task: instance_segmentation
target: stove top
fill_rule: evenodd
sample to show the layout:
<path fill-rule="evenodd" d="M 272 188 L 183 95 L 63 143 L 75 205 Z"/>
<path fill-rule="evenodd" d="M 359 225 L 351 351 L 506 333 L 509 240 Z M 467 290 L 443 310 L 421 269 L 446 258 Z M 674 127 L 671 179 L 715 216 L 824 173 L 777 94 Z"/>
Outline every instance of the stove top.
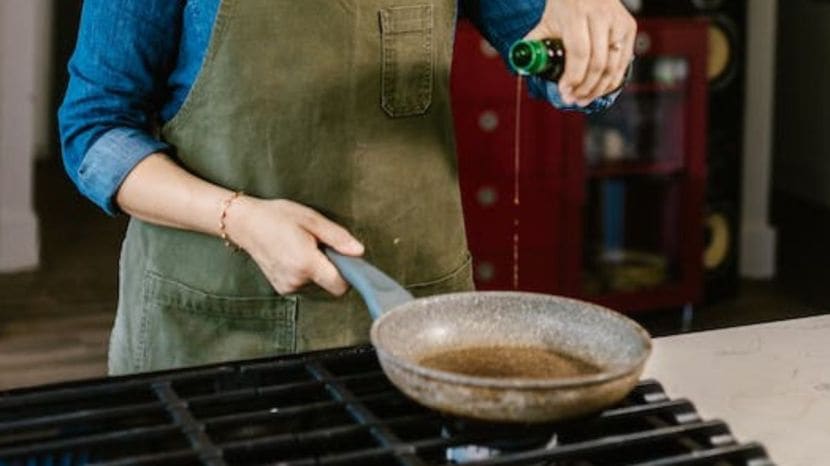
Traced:
<path fill-rule="evenodd" d="M 642 381 L 622 403 L 595 416 L 554 425 L 520 426 L 479 423 L 445 416 L 410 401 L 387 381 L 370 347 L 359 347 L 189 369 L 65 384 L 0 393 L 0 466 L 149 465 L 444 465 L 448 464 L 585 466 L 600 465 L 668 465 L 769 466 L 773 464 L 759 443 L 738 444 L 723 421 L 701 419 L 690 400 L 670 400 L 656 381 Z"/>

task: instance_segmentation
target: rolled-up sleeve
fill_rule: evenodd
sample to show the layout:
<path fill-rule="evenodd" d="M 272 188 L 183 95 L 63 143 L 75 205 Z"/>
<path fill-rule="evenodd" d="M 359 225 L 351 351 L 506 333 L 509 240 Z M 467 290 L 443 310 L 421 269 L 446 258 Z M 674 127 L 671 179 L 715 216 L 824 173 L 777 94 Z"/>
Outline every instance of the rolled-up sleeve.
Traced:
<path fill-rule="evenodd" d="M 522 38 L 536 26 L 540 20 L 545 8 L 545 0 L 462 0 L 461 4 L 465 14 L 476 26 L 482 34 L 499 52 L 506 62 L 511 45 Z M 567 105 L 562 100 L 557 84 L 537 77 L 529 77 L 527 81 L 530 93 L 535 97 L 546 100 L 559 109 L 564 110 L 592 113 L 604 110 L 614 103 L 620 92 L 618 91 L 596 99 L 587 106 Z"/>
<path fill-rule="evenodd" d="M 154 136 L 153 128 L 157 125 L 159 109 L 165 98 L 165 83 L 176 58 L 183 5 L 182 0 L 85 0 L 76 47 L 69 64 L 69 84 L 58 115 L 63 160 L 66 171 L 81 192 L 108 213 L 114 215 L 119 211 L 114 199 L 121 184 L 133 168 L 146 157 L 154 153 L 167 150 L 168 146 Z"/>

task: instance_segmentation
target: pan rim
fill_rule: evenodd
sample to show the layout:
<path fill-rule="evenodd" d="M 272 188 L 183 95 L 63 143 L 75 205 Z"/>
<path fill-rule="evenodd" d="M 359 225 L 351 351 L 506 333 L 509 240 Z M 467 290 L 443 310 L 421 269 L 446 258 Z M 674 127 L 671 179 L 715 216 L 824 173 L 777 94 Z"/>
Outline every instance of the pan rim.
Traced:
<path fill-rule="evenodd" d="M 568 302 L 588 307 L 613 319 L 617 319 L 633 329 L 644 345 L 643 354 L 629 364 L 611 371 L 603 370 L 599 373 L 574 377 L 565 377 L 553 379 L 515 378 L 500 378 L 475 376 L 428 368 L 392 354 L 378 344 L 378 332 L 384 321 L 395 315 L 406 311 L 405 307 L 415 301 L 402 304 L 385 313 L 373 323 L 370 333 L 370 338 L 377 354 L 381 361 L 391 363 L 405 370 L 439 382 L 478 387 L 520 390 L 562 389 L 602 384 L 627 377 L 642 370 L 653 350 L 652 338 L 648 332 L 634 320 L 621 313 L 600 305 L 572 298 L 541 293 L 506 291 L 473 291 L 438 295 L 414 300 L 418 302 L 429 301 L 439 301 L 453 297 L 472 295 L 478 296 L 531 297 Z"/>

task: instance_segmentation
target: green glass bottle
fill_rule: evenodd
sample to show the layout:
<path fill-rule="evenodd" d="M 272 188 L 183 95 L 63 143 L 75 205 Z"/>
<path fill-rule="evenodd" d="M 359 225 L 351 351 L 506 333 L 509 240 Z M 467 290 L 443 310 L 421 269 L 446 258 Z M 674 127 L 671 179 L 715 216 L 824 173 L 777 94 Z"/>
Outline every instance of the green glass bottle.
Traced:
<path fill-rule="evenodd" d="M 541 77 L 544 79 L 556 82 L 560 79 L 565 69 L 565 49 L 562 41 L 558 39 L 544 39 L 542 40 L 521 40 L 513 44 L 509 53 L 509 61 L 511 66 L 518 74 L 526 76 L 532 75 Z"/>

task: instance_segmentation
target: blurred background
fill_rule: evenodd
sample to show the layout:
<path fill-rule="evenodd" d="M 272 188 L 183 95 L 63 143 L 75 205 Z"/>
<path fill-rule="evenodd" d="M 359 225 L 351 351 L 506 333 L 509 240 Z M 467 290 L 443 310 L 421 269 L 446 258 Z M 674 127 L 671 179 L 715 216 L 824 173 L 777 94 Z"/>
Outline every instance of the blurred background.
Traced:
<path fill-rule="evenodd" d="M 613 110 L 591 117 L 559 112 L 526 96 L 522 100 L 520 207 L 512 206 L 516 109 L 515 81 L 493 49 L 463 20 L 459 25 L 453 83 L 462 190 L 477 284 L 480 289 L 517 289 L 567 295 L 595 301 L 629 313 L 657 336 L 825 313 L 830 302 L 827 268 L 830 258 L 830 130 L 830 91 L 822 84 L 830 80 L 830 2 L 811 0 L 630 0 L 625 2 L 640 22 L 635 71 L 631 82 Z M 110 218 L 79 195 L 63 171 L 54 116 L 66 86 L 66 63 L 74 46 L 82 0 L 5 0 L 0 3 L 0 389 L 104 375 L 108 334 L 115 314 L 118 254 L 127 218 Z M 512 226 L 517 219 L 522 226 L 518 263 L 514 263 Z"/>

